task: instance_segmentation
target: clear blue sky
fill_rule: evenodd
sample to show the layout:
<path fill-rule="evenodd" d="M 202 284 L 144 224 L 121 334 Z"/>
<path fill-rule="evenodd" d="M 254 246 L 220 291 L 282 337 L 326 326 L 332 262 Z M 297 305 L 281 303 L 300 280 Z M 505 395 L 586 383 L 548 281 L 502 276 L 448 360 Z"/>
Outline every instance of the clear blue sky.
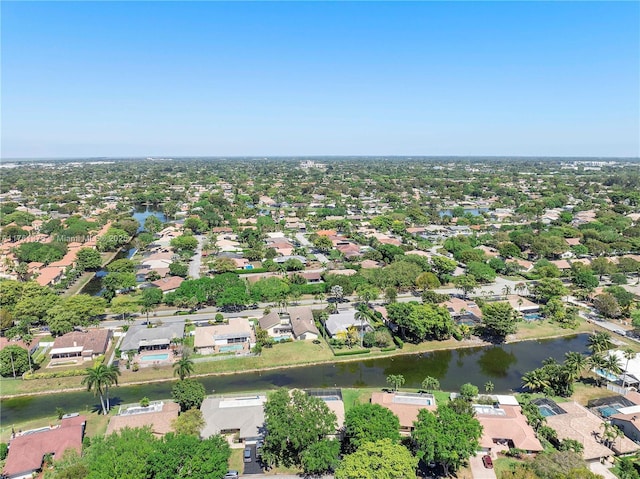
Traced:
<path fill-rule="evenodd" d="M 393 2 L 355 3 L 241 2 L 2 2 L 2 157 L 308 155 L 492 155 L 640 156 L 640 2 Z"/>

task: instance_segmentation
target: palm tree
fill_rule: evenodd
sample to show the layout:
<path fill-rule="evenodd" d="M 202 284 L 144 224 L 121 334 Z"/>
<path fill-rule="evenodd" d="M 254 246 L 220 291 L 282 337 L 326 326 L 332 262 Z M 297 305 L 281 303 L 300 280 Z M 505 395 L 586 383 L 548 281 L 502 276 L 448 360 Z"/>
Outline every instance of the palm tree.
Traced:
<path fill-rule="evenodd" d="M 391 374 L 393 375 L 388 375 L 386 379 L 389 384 L 393 386 L 395 392 L 396 391 L 397 392 L 399 387 L 403 385 L 405 383 L 405 379 L 403 375 L 399 374 Z"/>
<path fill-rule="evenodd" d="M 487 381 L 484 385 L 485 391 L 487 393 L 489 393 L 493 391 L 494 389 L 494 385 L 491 381 Z"/>
<path fill-rule="evenodd" d="M 30 373 L 33 370 L 31 360 L 31 350 L 30 346 L 33 341 L 33 337 L 31 334 L 27 334 L 22 337 L 22 341 L 27 345 L 27 353 L 29 365 L 29 369 Z"/>
<path fill-rule="evenodd" d="M 590 336 L 588 342 L 589 349 L 594 353 L 601 353 L 612 348 L 613 344 L 611 340 L 611 335 L 607 332 L 596 332 Z"/>
<path fill-rule="evenodd" d="M 629 348 L 626 348 L 623 353 L 624 357 L 626 360 L 626 364 L 624 369 L 624 373 L 622 386 L 623 388 L 625 387 L 625 383 L 628 372 L 628 365 L 630 360 L 635 358 L 636 354 L 636 352 Z"/>
<path fill-rule="evenodd" d="M 509 296 L 511 293 L 511 288 L 509 285 L 505 285 L 502 289 L 502 292 L 505 297 Z"/>
<path fill-rule="evenodd" d="M 438 379 L 434 377 L 428 376 L 422 381 L 421 385 L 422 389 L 423 389 L 430 393 L 434 391 L 435 390 L 439 390 L 440 388 L 440 384 Z"/>
<path fill-rule="evenodd" d="M 121 374 L 119 367 L 113 364 L 108 367 L 108 372 L 110 376 L 111 381 L 105 385 L 105 392 L 107 411 L 111 410 L 110 409 L 110 405 L 109 388 L 112 385 L 118 385 L 118 378 Z"/>
<path fill-rule="evenodd" d="M 578 352 L 567 352 L 565 355 L 564 365 L 572 381 L 577 379 L 581 376 L 583 371 L 588 367 L 589 363 L 587 357 L 582 354 Z"/>
<path fill-rule="evenodd" d="M 368 322 L 371 317 L 371 313 L 368 307 L 364 305 L 358 306 L 358 308 L 354 316 L 354 320 L 359 321 L 360 327 L 360 338 L 361 342 L 360 346 L 363 347 L 364 327 L 365 323 L 368 324 Z"/>
<path fill-rule="evenodd" d="M 539 369 L 535 369 L 526 373 L 522 376 L 522 380 L 523 386 L 533 392 L 537 391 L 541 391 L 545 389 L 550 386 L 548 379 L 544 376 L 543 371 Z"/>
<path fill-rule="evenodd" d="M 606 358 L 604 365 L 606 371 L 612 374 L 616 375 L 621 374 L 622 368 L 620 364 L 620 359 L 616 356 L 610 353 Z"/>
<path fill-rule="evenodd" d="M 101 363 L 93 368 L 86 368 L 87 375 L 82 379 L 82 384 L 87 386 L 87 391 L 94 390 L 94 395 L 99 395 L 103 414 L 108 414 L 108 410 L 105 401 L 105 389 L 114 382 L 114 373 L 112 369 Z"/>
<path fill-rule="evenodd" d="M 180 380 L 183 380 L 194 372 L 194 361 L 190 358 L 188 353 L 184 352 L 180 360 L 173 364 L 174 372 L 174 376 L 177 375 L 179 376 Z"/>

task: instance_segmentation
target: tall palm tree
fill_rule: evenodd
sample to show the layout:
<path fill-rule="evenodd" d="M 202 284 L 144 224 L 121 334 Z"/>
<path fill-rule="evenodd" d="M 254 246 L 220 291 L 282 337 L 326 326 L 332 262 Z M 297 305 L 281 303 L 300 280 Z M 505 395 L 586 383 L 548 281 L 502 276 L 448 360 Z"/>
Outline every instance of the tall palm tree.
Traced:
<path fill-rule="evenodd" d="M 397 389 L 405 383 L 405 379 L 403 375 L 399 374 L 390 374 L 392 375 L 388 375 L 386 379 L 389 384 L 393 386 L 395 392 L 399 390 Z"/>
<path fill-rule="evenodd" d="M 87 375 L 82 379 L 82 384 L 87 386 L 87 391 L 93 390 L 94 394 L 100 397 L 102 411 L 104 415 L 108 414 L 108 410 L 105 401 L 105 390 L 114 380 L 114 372 L 104 364 L 102 363 L 94 367 L 86 369 Z"/>
<path fill-rule="evenodd" d="M 590 336 L 588 342 L 589 349 L 594 353 L 601 353 L 612 348 L 613 344 L 612 342 L 610 333 L 606 332 L 596 332 Z"/>
<path fill-rule="evenodd" d="M 630 348 L 626 348 L 623 353 L 623 355 L 626 360 L 626 364 L 625 364 L 623 380 L 622 386 L 624 389 L 625 385 L 626 379 L 628 372 L 628 365 L 630 360 L 635 358 L 637 353 Z"/>
<path fill-rule="evenodd" d="M 358 307 L 358 308 L 354 316 L 354 319 L 359 322 L 359 326 L 360 326 L 359 330 L 361 346 L 362 348 L 363 346 L 364 328 L 365 322 L 367 325 L 371 316 L 371 311 L 366 305 L 362 305 Z"/>
<path fill-rule="evenodd" d="M 589 366 L 589 362 L 586 356 L 578 352 L 567 352 L 565 355 L 564 365 L 571 379 L 575 380 L 581 377 L 583 371 Z"/>
<path fill-rule="evenodd" d="M 620 359 L 616 356 L 611 354 L 607 356 L 604 365 L 606 371 L 616 375 L 621 374 L 622 370 L 620 363 Z"/>
<path fill-rule="evenodd" d="M 32 367 L 31 356 L 31 349 L 30 347 L 33 341 L 33 337 L 31 334 L 27 334 L 22 337 L 22 341 L 27 345 L 27 353 L 29 365 L 29 369 L 30 373 L 33 369 Z"/>
<path fill-rule="evenodd" d="M 173 364 L 174 372 L 174 376 L 177 375 L 179 376 L 180 380 L 183 380 L 194 372 L 194 361 L 190 358 L 189 354 L 185 352 L 182 356 L 180 360 Z"/>
<path fill-rule="evenodd" d="M 113 364 L 107 367 L 108 371 L 111 381 L 105 385 L 105 392 L 107 411 L 111 410 L 110 409 L 110 405 L 109 388 L 112 385 L 118 385 L 118 378 L 121 374 L 119 367 Z"/>

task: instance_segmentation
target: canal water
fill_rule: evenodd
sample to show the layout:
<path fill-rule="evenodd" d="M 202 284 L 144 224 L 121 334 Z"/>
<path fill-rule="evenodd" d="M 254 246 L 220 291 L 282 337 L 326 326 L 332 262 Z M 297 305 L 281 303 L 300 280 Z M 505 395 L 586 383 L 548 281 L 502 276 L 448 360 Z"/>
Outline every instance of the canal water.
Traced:
<path fill-rule="evenodd" d="M 391 374 L 402 374 L 406 381 L 403 387 L 418 388 L 426 375 L 438 378 L 443 390 L 456 392 L 463 383 L 473 383 L 483 392 L 485 382 L 490 381 L 495 385 L 494 393 L 509 393 L 520 389 L 522 375 L 531 370 L 540 367 L 543 360 L 552 357 L 563 362 L 565 353 L 571 351 L 587 353 L 587 343 L 589 335 L 582 334 L 563 338 L 522 342 L 504 345 L 432 352 L 423 354 L 400 356 L 302 367 L 197 378 L 204 384 L 207 394 L 220 394 L 273 389 L 279 387 L 298 388 L 347 387 L 387 387 L 386 377 Z M 1 402 L 0 423 L 7 424 L 54 414 L 57 406 L 68 412 L 95 410 L 99 409 L 99 399 L 89 392 L 79 391 L 66 393 L 6 399 Z M 160 383 L 131 386 L 119 386 L 111 389 L 112 404 L 139 402 L 144 397 L 154 400 L 170 398 L 174 380 Z"/>
<path fill-rule="evenodd" d="M 149 207 L 142 206 L 136 208 L 132 214 L 132 215 L 140 224 L 138 229 L 138 233 L 144 230 L 144 223 L 147 217 L 154 215 L 160 219 L 163 223 L 166 222 L 166 216 L 159 210 Z M 100 268 L 95 274 L 91 280 L 82 288 L 81 293 L 96 296 L 102 294 L 102 278 L 107 274 L 107 270 L 104 268 Z M 112 262 L 121 259 L 129 259 L 135 254 L 136 249 L 127 245 L 120 250 L 113 259 Z"/>

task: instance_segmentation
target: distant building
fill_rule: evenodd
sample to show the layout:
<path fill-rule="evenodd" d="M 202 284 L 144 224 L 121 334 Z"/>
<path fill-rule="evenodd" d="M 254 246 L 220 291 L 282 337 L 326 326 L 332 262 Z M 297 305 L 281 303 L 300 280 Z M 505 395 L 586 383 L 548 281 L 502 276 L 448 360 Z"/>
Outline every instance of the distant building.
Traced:
<path fill-rule="evenodd" d="M 90 329 L 85 332 L 75 331 L 66 334 L 55 339 L 53 346 L 49 353 L 53 364 L 56 360 L 70 358 L 79 358 L 88 361 L 106 353 L 109 347 L 112 336 L 111 330 L 105 329 Z"/>
<path fill-rule="evenodd" d="M 245 443 L 255 441 L 263 437 L 264 417 L 264 404 L 266 400 L 266 395 L 261 394 L 233 397 L 206 397 L 200 408 L 206 423 L 201 433 L 201 437 L 205 439 L 215 434 L 237 434 L 239 441 Z"/>
<path fill-rule="evenodd" d="M 124 355 L 128 351 L 134 351 L 138 353 L 145 351 L 161 350 L 170 348 L 171 341 L 175 339 L 180 339 L 184 337 L 185 322 L 179 322 L 177 323 L 169 323 L 150 328 L 144 325 L 134 325 L 129 328 L 121 344 L 120 349 Z"/>
<path fill-rule="evenodd" d="M 399 418 L 400 424 L 400 432 L 404 434 L 409 434 L 414 428 L 413 422 L 417 420 L 420 410 L 426 409 L 434 412 L 437 408 L 436 401 L 434 396 L 430 394 L 422 394 L 403 392 L 396 392 L 392 393 L 384 392 L 373 392 L 371 399 L 371 403 L 380 405 L 390 410 Z"/>
<path fill-rule="evenodd" d="M 177 403 L 160 401 L 151 403 L 145 407 L 137 405 L 132 405 L 128 407 L 120 407 L 117 415 L 112 417 L 109 422 L 106 433 L 108 435 L 126 428 L 135 428 L 150 427 L 153 434 L 157 437 L 161 437 L 168 433 L 173 431 L 172 422 L 179 416 L 180 407 Z"/>

